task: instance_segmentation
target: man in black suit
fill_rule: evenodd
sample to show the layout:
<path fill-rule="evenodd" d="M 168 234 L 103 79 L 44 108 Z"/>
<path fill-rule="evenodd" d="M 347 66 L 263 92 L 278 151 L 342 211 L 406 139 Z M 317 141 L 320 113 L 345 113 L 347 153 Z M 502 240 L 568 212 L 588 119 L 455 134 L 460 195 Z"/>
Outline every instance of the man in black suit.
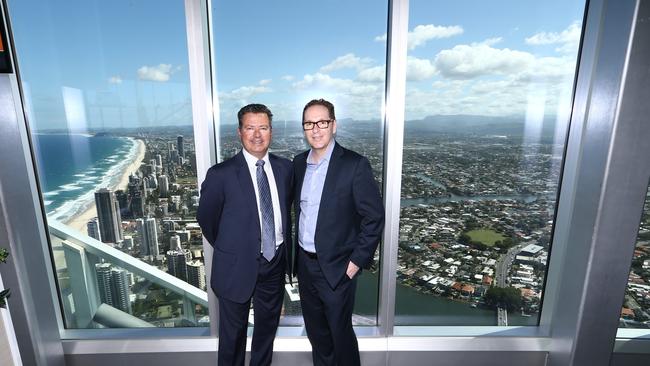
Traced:
<path fill-rule="evenodd" d="M 294 157 L 295 187 L 294 193 L 296 214 L 296 251 L 295 267 L 297 271 L 302 309 L 308 337 L 312 346 L 312 357 L 315 365 L 359 365 L 360 361 L 357 341 L 352 325 L 352 313 L 356 289 L 356 281 L 360 268 L 369 268 L 380 239 L 384 222 L 384 210 L 378 187 L 373 177 L 371 167 L 366 158 L 339 145 L 334 139 L 337 128 L 334 107 L 330 102 L 321 99 L 309 101 L 303 111 L 303 130 L 311 149 Z"/>
<path fill-rule="evenodd" d="M 211 274 L 211 286 L 219 301 L 219 336 L 218 365 L 244 365 L 249 309 L 252 298 L 254 311 L 254 327 L 250 365 L 271 365 L 274 338 L 278 326 L 283 297 L 283 288 L 291 240 L 289 211 L 291 202 L 293 172 L 290 161 L 268 153 L 272 135 L 272 113 L 265 105 L 251 104 L 242 108 L 238 114 L 239 123 L 238 132 L 243 148 L 237 155 L 210 168 L 202 185 L 197 218 L 203 234 L 214 249 Z"/>

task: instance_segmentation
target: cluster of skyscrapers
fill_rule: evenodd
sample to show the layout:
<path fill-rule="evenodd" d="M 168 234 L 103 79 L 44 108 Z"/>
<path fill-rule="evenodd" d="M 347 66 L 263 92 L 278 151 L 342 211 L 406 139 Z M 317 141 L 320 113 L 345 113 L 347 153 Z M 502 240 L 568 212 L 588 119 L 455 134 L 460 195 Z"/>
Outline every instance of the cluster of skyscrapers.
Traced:
<path fill-rule="evenodd" d="M 138 171 L 130 176 L 127 189 L 113 191 L 106 188 L 101 188 L 95 192 L 96 217 L 88 221 L 86 225 L 89 236 L 110 245 L 161 269 L 166 268 L 168 273 L 200 289 L 206 289 L 205 268 L 201 259 L 193 260 L 189 245 L 192 238 L 191 232 L 177 223 L 189 212 L 187 206 L 193 203 L 184 201 L 196 194 L 192 191 L 186 191 L 182 185 L 173 183 L 176 179 L 176 170 L 185 163 L 185 152 L 183 136 L 177 136 L 176 141 L 161 143 L 158 138 L 144 139 L 148 155 L 154 157 L 143 164 Z M 125 312 L 131 313 L 130 290 L 135 281 L 132 274 L 109 263 L 98 263 L 95 268 L 100 301 Z M 134 236 L 124 234 L 125 230 L 135 232 Z M 168 245 L 161 245 L 161 239 L 166 244 L 169 236 Z"/>

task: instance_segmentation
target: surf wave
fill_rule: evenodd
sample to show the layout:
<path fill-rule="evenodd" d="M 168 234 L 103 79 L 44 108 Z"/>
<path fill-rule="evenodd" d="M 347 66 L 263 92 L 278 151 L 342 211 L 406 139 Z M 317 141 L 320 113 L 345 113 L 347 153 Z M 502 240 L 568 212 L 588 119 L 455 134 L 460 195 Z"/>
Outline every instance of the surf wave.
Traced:
<path fill-rule="evenodd" d="M 59 189 L 44 193 L 45 197 L 59 196 L 65 193 L 69 193 L 75 191 L 83 191 L 67 200 L 57 207 L 53 208 L 48 214 L 48 218 L 64 222 L 70 221 L 90 208 L 94 203 L 94 192 L 101 188 L 116 189 L 123 175 L 130 165 L 134 163 L 138 156 L 138 141 L 130 137 L 121 137 L 132 143 L 118 149 L 115 153 L 99 161 L 84 172 L 73 175 L 83 179 L 78 179 L 72 183 L 60 186 Z M 51 201 L 47 201 L 46 206 L 52 206 Z"/>

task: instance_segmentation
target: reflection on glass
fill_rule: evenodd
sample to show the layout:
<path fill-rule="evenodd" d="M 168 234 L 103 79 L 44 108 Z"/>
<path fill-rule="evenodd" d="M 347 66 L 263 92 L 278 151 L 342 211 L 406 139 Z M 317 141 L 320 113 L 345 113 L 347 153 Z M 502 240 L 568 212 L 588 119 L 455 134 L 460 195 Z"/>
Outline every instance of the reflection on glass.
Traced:
<path fill-rule="evenodd" d="M 273 111 L 273 140 L 270 148 L 271 152 L 290 159 L 308 148 L 301 125 L 302 109 L 310 99 L 325 98 L 335 104 L 338 130 L 336 140 L 342 145 L 367 157 L 373 167 L 376 179 L 380 183 L 383 153 L 382 110 L 385 70 L 387 11 L 387 2 L 365 1 L 338 1 L 321 2 L 296 2 L 281 4 L 276 2 L 258 1 L 243 3 L 223 1 L 213 3 L 214 54 L 219 102 L 220 161 L 232 157 L 242 148 L 237 135 L 237 110 L 249 103 L 263 103 Z M 374 269 L 363 272 L 358 282 L 353 320 L 355 325 L 376 325 L 377 308 L 378 264 L 376 260 Z M 298 290 L 287 283 L 281 325 L 303 325 Z M 264 17 L 251 17 L 251 7 Z"/>
<path fill-rule="evenodd" d="M 650 328 L 650 186 L 647 192 L 637 238 L 636 247 L 633 257 L 619 323 L 619 328 L 637 328 L 646 329 Z"/>
<path fill-rule="evenodd" d="M 194 219 L 198 197 L 194 144 L 191 114 L 183 1 L 165 3 L 163 7 L 155 1 L 88 1 L 80 4 L 30 1 L 10 1 L 9 8 L 14 29 L 26 109 L 47 222 L 66 328 L 208 326 L 207 299 L 201 233 Z M 156 18 L 148 13 L 155 8 Z"/>
<path fill-rule="evenodd" d="M 577 55 L 584 4 L 578 1 L 546 2 L 536 5 L 514 1 L 498 2 L 434 2 L 415 0 L 410 2 L 407 71 L 406 111 L 396 298 L 396 325 L 537 325 L 548 256 Z"/>

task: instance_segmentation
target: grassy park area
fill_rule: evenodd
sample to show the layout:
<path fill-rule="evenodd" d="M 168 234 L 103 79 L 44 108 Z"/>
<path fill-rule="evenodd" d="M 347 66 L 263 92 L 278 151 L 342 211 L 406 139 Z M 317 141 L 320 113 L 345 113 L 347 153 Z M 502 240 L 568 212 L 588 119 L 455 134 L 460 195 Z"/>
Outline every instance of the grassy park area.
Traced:
<path fill-rule="evenodd" d="M 479 242 L 487 246 L 492 246 L 498 241 L 502 241 L 507 238 L 493 230 L 489 229 L 475 229 L 477 230 L 472 230 L 465 233 L 472 239 L 470 241 Z"/>

